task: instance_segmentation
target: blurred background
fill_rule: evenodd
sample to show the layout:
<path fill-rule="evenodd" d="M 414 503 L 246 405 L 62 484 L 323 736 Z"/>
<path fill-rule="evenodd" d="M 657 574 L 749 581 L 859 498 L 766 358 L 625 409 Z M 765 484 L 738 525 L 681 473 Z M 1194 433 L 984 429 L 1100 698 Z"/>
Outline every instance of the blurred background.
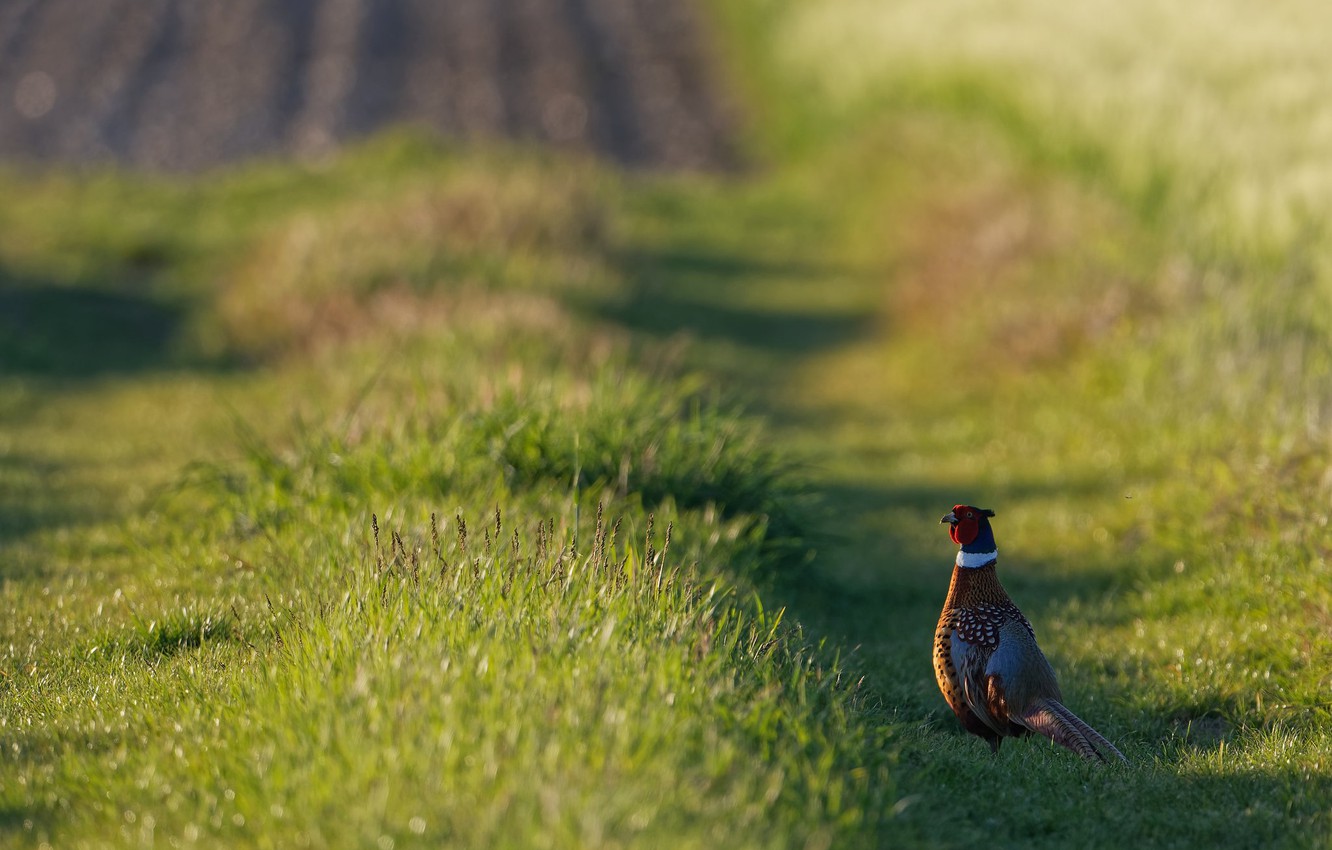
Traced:
<path fill-rule="evenodd" d="M 91 8 L 77 0 L 18 0 L 0 13 L 0 156 L 77 164 L 108 162 L 172 171 L 197 170 L 258 155 L 316 156 L 390 126 L 409 124 L 468 141 L 504 137 L 600 152 L 627 164 L 679 167 L 721 166 L 733 160 L 730 109 L 715 87 L 715 69 L 696 12 L 685 3 L 642 0 L 461 0 L 445 3 L 404 0 L 299 0 L 295 2 L 106 2 Z"/>

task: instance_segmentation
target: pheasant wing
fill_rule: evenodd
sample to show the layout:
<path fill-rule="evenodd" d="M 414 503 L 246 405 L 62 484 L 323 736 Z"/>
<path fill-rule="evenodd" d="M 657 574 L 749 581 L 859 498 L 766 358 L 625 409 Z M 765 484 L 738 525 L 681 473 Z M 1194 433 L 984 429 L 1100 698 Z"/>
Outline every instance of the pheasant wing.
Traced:
<path fill-rule="evenodd" d="M 953 641 L 953 662 L 957 672 L 964 701 L 974 716 L 999 736 L 1008 735 L 1006 718 L 996 717 L 991 709 L 990 700 L 991 683 L 986 672 L 993 649 L 983 644 L 972 644 L 955 635 Z"/>

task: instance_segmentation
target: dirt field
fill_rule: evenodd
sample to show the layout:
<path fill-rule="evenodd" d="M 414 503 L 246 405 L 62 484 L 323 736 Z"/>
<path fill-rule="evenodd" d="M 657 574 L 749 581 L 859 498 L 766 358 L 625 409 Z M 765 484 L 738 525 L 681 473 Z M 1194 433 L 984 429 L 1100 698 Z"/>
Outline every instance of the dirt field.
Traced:
<path fill-rule="evenodd" d="M 718 168 L 733 163 L 730 107 L 717 90 L 699 16 L 683 0 L 101 0 L 6 0 L 0 4 L 0 158 L 81 163 L 110 160 L 156 169 L 195 170 L 260 154 L 320 155 L 343 141 L 407 122 L 465 139 L 516 138 L 598 151 L 631 165 L 673 168 Z"/>

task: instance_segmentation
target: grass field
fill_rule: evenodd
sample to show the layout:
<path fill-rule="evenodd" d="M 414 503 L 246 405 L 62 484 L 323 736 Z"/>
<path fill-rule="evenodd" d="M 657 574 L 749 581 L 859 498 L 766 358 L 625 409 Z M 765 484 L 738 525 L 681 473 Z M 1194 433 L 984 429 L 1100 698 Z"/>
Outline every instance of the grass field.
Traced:
<path fill-rule="evenodd" d="M 1089 22 L 1041 0 L 1005 6 L 732 0 L 712 8 L 751 126 L 754 168 L 740 175 L 651 176 L 529 151 L 459 151 L 406 135 L 379 139 L 320 169 L 266 165 L 175 183 L 124 175 L 0 176 L 0 748 L 0 833 L 14 846 L 1324 847 L 1332 843 L 1328 420 L 1332 312 L 1322 150 L 1329 118 L 1316 6 L 1288 3 L 1251 27 L 1235 3 L 1183 15 L 1128 2 Z M 961 731 L 934 688 L 927 653 L 954 554 L 937 517 L 961 500 L 994 508 L 1006 584 L 1033 622 L 1074 710 L 1123 748 L 1131 765 L 1098 769 L 1038 740 L 1009 741 L 997 757 Z M 1160 49 L 1137 49 L 1147 27 Z"/>

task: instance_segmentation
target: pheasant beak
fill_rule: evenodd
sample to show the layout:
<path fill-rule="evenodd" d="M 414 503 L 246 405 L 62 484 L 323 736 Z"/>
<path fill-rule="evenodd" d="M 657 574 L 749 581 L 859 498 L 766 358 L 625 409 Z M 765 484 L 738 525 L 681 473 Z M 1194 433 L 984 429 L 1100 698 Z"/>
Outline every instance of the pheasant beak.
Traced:
<path fill-rule="evenodd" d="M 941 518 L 940 523 L 956 524 L 958 521 L 955 513 L 950 511 L 949 513 L 945 515 Z"/>

